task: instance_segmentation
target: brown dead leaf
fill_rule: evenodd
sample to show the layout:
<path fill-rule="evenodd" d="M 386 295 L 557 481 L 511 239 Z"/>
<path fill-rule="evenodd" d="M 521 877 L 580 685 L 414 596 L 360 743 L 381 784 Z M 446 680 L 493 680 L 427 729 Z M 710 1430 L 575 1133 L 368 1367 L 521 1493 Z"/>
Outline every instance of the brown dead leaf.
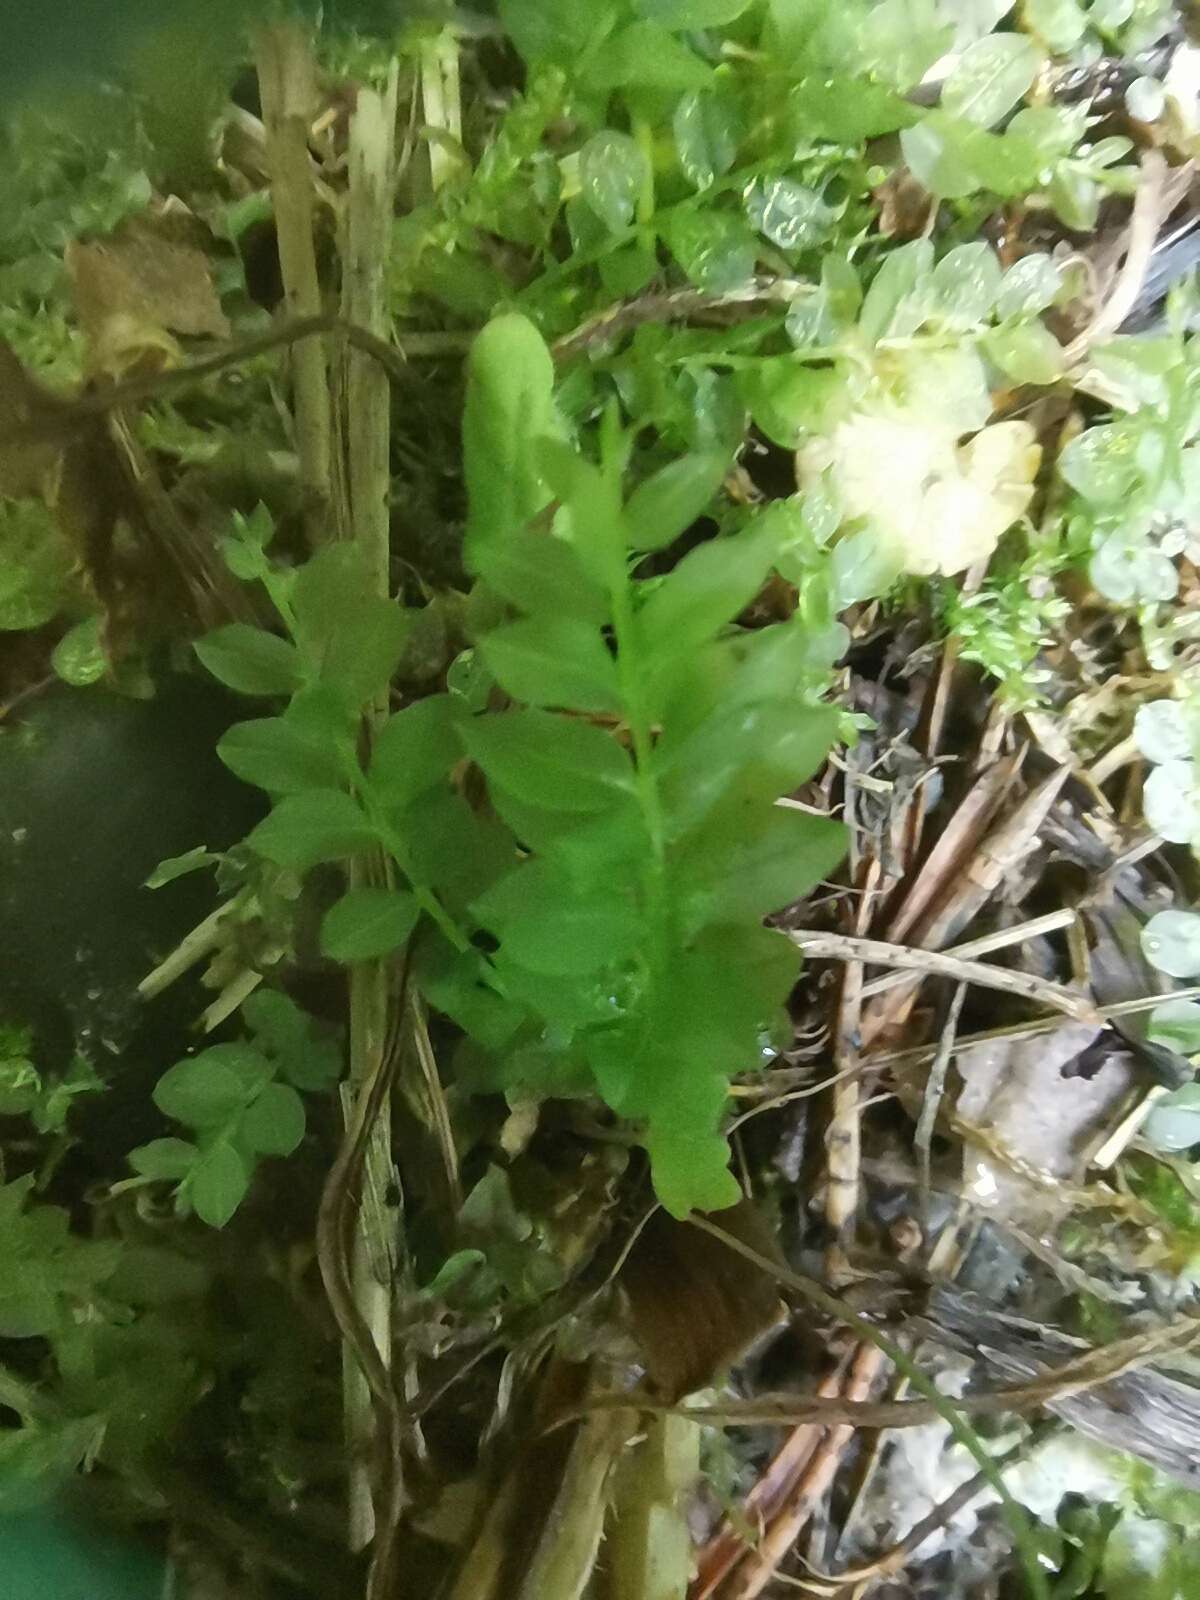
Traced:
<path fill-rule="evenodd" d="M 186 213 L 164 212 L 127 219 L 108 237 L 69 243 L 65 255 L 78 320 L 87 343 L 91 373 L 116 377 L 173 364 L 179 353 L 171 336 L 227 338 L 231 329 L 217 298 L 208 257 L 194 239 L 196 221 Z"/>
<path fill-rule="evenodd" d="M 912 175 L 906 167 L 900 166 L 872 191 L 873 198 L 880 207 L 879 230 L 882 237 L 906 240 L 915 239 L 923 234 L 928 223 L 930 210 L 935 203 L 928 192 Z"/>
<path fill-rule="evenodd" d="M 764 1272 L 707 1234 L 658 1210 L 649 1218 L 622 1269 L 618 1280 L 628 1299 L 631 1322 L 650 1378 L 658 1394 L 677 1400 L 710 1382 L 716 1372 L 744 1353 L 753 1340 L 782 1319 L 783 1309 L 775 1283 Z M 746 1201 L 720 1214 L 721 1227 L 772 1260 L 779 1250 L 757 1211 Z"/>

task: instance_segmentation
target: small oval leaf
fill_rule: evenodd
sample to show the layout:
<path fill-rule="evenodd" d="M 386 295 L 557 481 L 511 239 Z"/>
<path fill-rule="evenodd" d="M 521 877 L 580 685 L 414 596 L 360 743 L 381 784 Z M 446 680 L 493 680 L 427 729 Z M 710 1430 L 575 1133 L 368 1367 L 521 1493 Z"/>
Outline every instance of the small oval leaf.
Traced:
<path fill-rule="evenodd" d="M 246 624 L 234 623 L 215 630 L 194 643 L 195 652 L 208 671 L 223 684 L 242 693 L 257 695 L 287 695 L 299 688 L 303 680 L 299 654 L 291 643 L 265 631 Z"/>
<path fill-rule="evenodd" d="M 350 891 L 330 909 L 323 921 L 321 933 L 322 952 L 334 960 L 346 963 L 379 958 L 400 948 L 408 939 L 419 915 L 419 907 L 412 893 L 378 887 L 366 887 Z"/>
<path fill-rule="evenodd" d="M 242 1157 L 229 1140 L 220 1140 L 208 1149 L 194 1167 L 188 1181 L 188 1193 L 198 1217 L 213 1228 L 223 1228 L 236 1212 L 248 1189 L 250 1176 Z"/>

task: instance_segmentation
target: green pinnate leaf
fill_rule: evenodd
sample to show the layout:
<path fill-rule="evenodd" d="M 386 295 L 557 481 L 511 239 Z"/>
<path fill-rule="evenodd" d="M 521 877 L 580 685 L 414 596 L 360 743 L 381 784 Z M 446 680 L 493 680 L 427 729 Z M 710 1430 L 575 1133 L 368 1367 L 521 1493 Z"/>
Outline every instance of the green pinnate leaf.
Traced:
<path fill-rule="evenodd" d="M 617 896 L 597 893 L 573 904 L 563 899 L 540 915 L 529 911 L 506 924 L 503 940 L 504 956 L 533 972 L 548 976 L 583 977 L 632 957 L 645 931 L 633 907 Z"/>
<path fill-rule="evenodd" d="M 723 26 L 735 20 L 747 10 L 753 0 L 634 0 L 634 9 L 640 15 L 667 28 L 684 30 Z"/>
<path fill-rule="evenodd" d="M 300 569 L 292 593 L 297 643 L 311 673 L 352 712 L 387 689 L 402 655 L 411 627 L 411 617 L 403 608 L 375 592 L 375 582 L 359 545 L 345 540 L 325 546 Z"/>
<path fill-rule="evenodd" d="M 371 786 L 379 801 L 389 807 L 402 807 L 445 780 L 452 768 L 462 757 L 462 747 L 456 728 L 456 710 L 450 695 L 435 695 L 416 702 L 391 716 L 375 742 L 369 772 Z"/>
<path fill-rule="evenodd" d="M 408 841 L 411 871 L 415 881 L 433 886 L 444 905 L 455 914 L 511 867 L 515 854 L 513 840 L 507 829 L 484 811 L 474 808 L 459 792 L 432 792 L 416 802 L 403 818 L 403 829 Z"/>
<path fill-rule="evenodd" d="M 786 251 L 799 251 L 813 248 L 827 237 L 836 213 L 815 189 L 785 177 L 759 179 L 749 186 L 745 198 L 747 216 L 752 226 L 780 249 Z"/>
<path fill-rule="evenodd" d="M 562 435 L 553 400 L 554 364 L 545 339 L 526 316 L 509 313 L 494 318 L 475 339 L 468 358 L 467 389 L 463 429 L 463 465 L 469 504 L 464 554 L 473 571 L 476 551 L 491 540 L 505 541 L 546 507 L 551 498 L 538 463 L 535 447 L 538 440 Z"/>
<path fill-rule="evenodd" d="M 709 508 L 722 485 L 730 464 L 726 452 L 694 452 L 682 457 L 655 472 L 636 488 L 626 504 L 624 513 L 630 547 L 637 551 L 656 551 L 667 547 Z"/>
<path fill-rule="evenodd" d="M 206 1130 L 221 1127 L 239 1112 L 254 1090 L 231 1063 L 213 1058 L 213 1051 L 207 1051 L 194 1059 L 180 1062 L 166 1072 L 159 1081 L 153 1093 L 154 1103 L 163 1114 L 191 1128 Z M 270 1067 L 263 1061 L 263 1083 L 269 1080 Z M 213 1047 L 217 1050 L 239 1047 Z"/>
<path fill-rule="evenodd" d="M 939 199 L 961 198 L 986 190 L 1005 198 L 1036 189 L 1046 161 L 1037 144 L 1010 128 L 1001 136 L 941 111 L 931 111 L 914 126 L 902 130 L 900 137 L 904 158 L 915 178 Z"/>
<path fill-rule="evenodd" d="M 705 929 L 689 946 L 674 953 L 654 1000 L 652 1028 L 655 1038 L 675 1040 L 681 1058 L 726 1075 L 751 1068 L 758 1061 L 763 1033 L 793 987 L 801 965 L 799 954 L 785 933 L 759 926 L 717 924 Z"/>
<path fill-rule="evenodd" d="M 935 0 L 879 0 L 861 22 L 858 46 L 863 65 L 875 76 L 899 90 L 907 90 L 920 81 L 926 71 L 949 48 L 954 32 L 953 26 Z"/>
<path fill-rule="evenodd" d="M 507 540 L 488 541 L 477 548 L 476 573 L 494 593 L 525 614 L 572 618 L 586 622 L 605 623 L 610 619 L 607 596 L 588 574 L 574 549 L 562 537 L 528 528 L 517 531 Z"/>
<path fill-rule="evenodd" d="M 1077 232 L 1091 232 L 1097 224 L 1103 192 L 1100 184 L 1087 169 L 1073 162 L 1064 161 L 1055 168 L 1046 192 L 1054 211 L 1067 228 Z"/>
<path fill-rule="evenodd" d="M 480 650 L 484 661 L 502 688 L 515 698 L 536 706 L 551 706 L 590 712 L 609 712 L 621 708 L 615 662 L 595 626 L 571 618 L 529 617 L 494 630 L 481 641 Z"/>
<path fill-rule="evenodd" d="M 905 336 L 914 333 L 925 320 L 931 308 L 934 255 L 932 242 L 921 239 L 901 246 L 886 256 L 865 295 L 859 323 L 861 334 L 871 343 L 888 336 Z"/>
<path fill-rule="evenodd" d="M 779 806 L 748 818 L 743 807 L 733 805 L 723 808 L 689 839 L 676 863 L 687 925 L 696 930 L 718 921 L 755 920 L 782 909 L 805 896 L 834 870 L 845 854 L 847 835 L 842 823 Z"/>
<path fill-rule="evenodd" d="M 472 906 L 481 924 L 501 937 L 503 957 L 541 975 L 552 977 L 585 976 L 611 964 L 625 961 L 636 950 L 644 932 L 632 901 L 606 884 L 584 894 L 578 893 L 569 878 L 543 861 L 531 861 L 500 880 Z"/>
<path fill-rule="evenodd" d="M 332 787 L 344 780 L 346 773 L 338 750 L 319 734 L 292 720 L 278 717 L 250 721 L 233 725 L 217 744 L 217 754 L 228 768 L 244 781 L 274 793 L 294 793 L 318 787 Z"/>
<path fill-rule="evenodd" d="M 256 1047 L 274 1066 L 278 1074 L 300 1090 L 321 1091 L 331 1088 L 340 1076 L 342 1065 L 341 1047 L 338 1039 L 316 1029 L 312 1019 L 287 995 L 279 990 L 260 987 L 243 1003 L 240 1015 L 253 1034 Z"/>
<path fill-rule="evenodd" d="M 655 750 L 655 764 L 671 833 L 678 837 L 699 823 L 710 810 L 732 791 L 749 798 L 771 800 L 792 790 L 814 774 L 824 760 L 837 734 L 839 716 L 832 708 L 807 708 L 789 700 L 727 705 L 679 740 L 666 734 Z"/>
<path fill-rule="evenodd" d="M 552 60 L 572 64 L 596 38 L 601 37 L 613 24 L 618 10 L 615 0 L 597 0 L 586 6 L 580 6 L 577 0 L 499 0 L 499 14 L 505 30 L 525 61 Z"/>
<path fill-rule="evenodd" d="M 901 96 L 883 85 L 858 78 L 842 78 L 824 75 L 804 79 L 792 90 L 787 103 L 788 120 L 798 140 L 825 139 L 841 144 L 851 145 L 908 127 L 919 120 L 920 112 Z"/>
<path fill-rule="evenodd" d="M 713 69 L 666 28 L 655 22 L 643 20 L 632 22 L 616 30 L 588 56 L 581 75 L 588 88 L 604 91 L 623 89 L 655 89 L 682 92 L 706 88 L 713 79 Z"/>
<path fill-rule="evenodd" d="M 488 778 L 526 803 L 556 811 L 586 813 L 605 809 L 634 788 L 634 772 L 628 756 L 616 740 L 596 727 L 536 708 L 470 719 L 458 728 L 468 753 Z"/>
<path fill-rule="evenodd" d="M 217 629 L 195 643 L 196 654 L 209 672 L 223 684 L 242 693 L 257 695 L 289 695 L 304 683 L 304 671 L 299 653 L 293 644 L 263 630 L 245 624 L 233 623 Z"/>
<path fill-rule="evenodd" d="M 322 862 L 337 861 L 369 851 L 378 844 L 378 836 L 359 804 L 349 795 L 334 789 L 320 789 L 284 797 L 246 839 L 250 847 L 277 865 L 303 872 Z"/>
<path fill-rule="evenodd" d="M 167 1093 L 163 1088 L 170 1078 L 175 1086 L 171 1093 L 213 1094 L 218 1099 L 227 1093 L 225 1086 L 230 1078 L 236 1079 L 243 1097 L 253 1097 L 273 1075 L 274 1069 L 267 1057 L 253 1045 L 242 1040 L 211 1046 L 180 1063 L 161 1079 L 156 1094 L 156 1102 L 166 1114 L 177 1116 L 179 1121 L 188 1119 L 169 1109 L 165 1101 Z M 163 1095 L 163 1100 L 158 1099 L 159 1090 Z"/>
<path fill-rule="evenodd" d="M 730 1168 L 730 1151 L 727 1141 L 715 1132 L 691 1132 L 687 1122 L 673 1129 L 652 1123 L 645 1142 L 650 1159 L 652 1178 L 657 1199 L 669 1213 L 681 1220 L 693 1212 L 707 1213 L 719 1212 L 738 1203 L 744 1196 Z"/>
<path fill-rule="evenodd" d="M 397 950 L 407 942 L 419 916 L 419 907 L 412 893 L 379 887 L 366 887 L 351 890 L 329 910 L 322 923 L 321 946 L 323 953 L 334 960 L 345 963 L 376 959 Z"/>
<path fill-rule="evenodd" d="M 758 240 L 744 219 L 729 212 L 677 209 L 669 215 L 663 232 L 669 249 L 691 282 L 697 287 L 714 294 L 728 293 L 744 287 L 753 279 L 759 251 Z"/>
<path fill-rule="evenodd" d="M 1072 50 L 1085 35 L 1087 28 L 1087 17 L 1077 0 L 1024 0 L 1023 13 L 1024 26 L 1037 37 L 1054 53 L 1062 54 Z"/>
<path fill-rule="evenodd" d="M 739 375 L 741 391 L 757 425 L 774 442 L 786 449 L 796 450 L 808 434 L 822 431 L 836 423 L 848 400 L 844 374 L 835 366 L 823 368 L 799 363 L 788 357 L 766 357 Z"/>
<path fill-rule="evenodd" d="M 950 251 L 937 265 L 932 276 L 933 310 L 939 321 L 953 329 L 970 330 L 986 319 L 996 303 L 1002 284 L 1001 268 L 994 250 L 987 244 L 981 241 L 960 246 Z"/>
<path fill-rule="evenodd" d="M 649 678 L 707 643 L 754 599 L 770 571 L 777 552 L 777 543 L 770 529 L 764 526 L 732 537 L 715 539 L 690 552 L 653 592 L 639 611 L 638 624 L 643 669 Z"/>

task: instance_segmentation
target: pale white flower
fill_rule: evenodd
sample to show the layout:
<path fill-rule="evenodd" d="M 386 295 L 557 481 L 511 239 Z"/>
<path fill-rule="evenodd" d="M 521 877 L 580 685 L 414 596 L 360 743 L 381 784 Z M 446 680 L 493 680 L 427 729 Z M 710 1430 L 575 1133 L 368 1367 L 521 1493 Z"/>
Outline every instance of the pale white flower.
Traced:
<path fill-rule="evenodd" d="M 897 568 L 915 575 L 956 574 L 991 554 L 1004 532 L 1023 514 L 1031 497 L 1040 454 L 1031 425 L 1013 420 L 984 427 L 965 445 L 949 427 L 936 427 L 894 411 L 860 411 L 839 424 L 830 438 L 802 453 L 801 474 L 808 477 L 829 471 L 845 516 L 866 519 Z"/>

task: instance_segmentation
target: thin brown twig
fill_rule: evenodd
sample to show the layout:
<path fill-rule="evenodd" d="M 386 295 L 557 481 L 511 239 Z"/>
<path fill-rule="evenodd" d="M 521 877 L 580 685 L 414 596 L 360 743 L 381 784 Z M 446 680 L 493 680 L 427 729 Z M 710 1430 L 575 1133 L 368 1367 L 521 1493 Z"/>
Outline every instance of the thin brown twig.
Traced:
<path fill-rule="evenodd" d="M 709 1600 L 741 1560 L 748 1547 L 743 1529 L 754 1526 L 763 1537 L 771 1520 L 802 1478 L 820 1443 L 824 1431 L 818 1424 L 799 1424 L 791 1430 L 745 1498 L 737 1522 L 728 1516 L 698 1554 L 694 1578 L 688 1592 L 688 1600 Z M 818 1397 L 833 1400 L 839 1396 L 846 1373 L 846 1363 L 845 1358 L 820 1380 L 817 1391 Z"/>
<path fill-rule="evenodd" d="M 758 303 L 790 303 L 813 292 L 813 285 L 799 279 L 756 279 L 744 287 L 719 294 L 695 289 L 685 289 L 648 293 L 631 300 L 620 301 L 588 319 L 555 342 L 552 353 L 556 361 L 566 360 L 614 334 L 621 334 L 648 322 L 666 322 Z"/>
<path fill-rule="evenodd" d="M 898 946 L 880 941 L 838 934 L 793 930 L 788 936 L 810 958 L 862 962 L 930 976 L 944 976 L 963 982 L 1012 993 L 1032 1002 L 1044 1004 L 1080 1021 L 1099 1022 L 1100 1014 L 1089 1000 L 1058 984 L 1033 975 L 992 967 L 939 952 Z"/>
<path fill-rule="evenodd" d="M 1116 332 L 1132 311 L 1148 271 L 1163 217 L 1164 193 L 1168 169 L 1164 156 L 1157 149 L 1147 149 L 1141 157 L 1141 172 L 1129 227 L 1124 260 L 1111 293 L 1086 328 L 1072 342 L 1065 352 L 1067 363 L 1072 366 L 1082 360 L 1092 345 Z"/>
<path fill-rule="evenodd" d="M 862 962 L 848 961 L 843 968 L 834 1038 L 834 1064 L 836 1071 L 831 1114 L 825 1137 L 826 1179 L 825 1213 L 830 1237 L 826 1258 L 826 1276 L 834 1287 L 852 1278 L 851 1256 L 859 1204 L 861 1156 L 861 1081 L 854 1069 L 858 1064 L 864 970 Z M 849 925 L 855 934 L 863 934 L 869 926 L 882 870 L 876 858 L 859 859 L 856 847 L 851 856 L 853 876 L 860 895 L 847 903 Z M 844 816 L 856 841 L 857 785 L 854 766 L 846 769 Z"/>
<path fill-rule="evenodd" d="M 672 1404 L 626 1393 L 598 1395 L 582 1406 L 557 1416 L 551 1427 L 560 1426 L 595 1408 L 611 1409 L 635 1403 L 639 1409 L 657 1414 L 679 1414 L 715 1426 L 737 1427 L 800 1423 L 870 1429 L 921 1426 L 944 1417 L 944 1408 L 927 1399 L 868 1401 L 768 1393 L 748 1401 L 727 1401 L 711 1405 Z M 1200 1320 L 1186 1318 L 1104 1347 L 1092 1348 L 1031 1380 L 953 1399 L 952 1409 L 961 1415 L 1006 1415 L 1039 1409 L 1110 1382 L 1166 1353 L 1182 1353 L 1200 1342 Z M 842 1320 L 864 1322 L 843 1309 Z"/>
<path fill-rule="evenodd" d="M 29 419 L 0 433 L 0 447 L 29 438 L 68 433 L 96 417 L 168 397 L 233 366 L 242 365 L 272 351 L 325 335 L 335 336 L 375 359 L 396 381 L 409 378 L 409 360 L 464 353 L 471 336 L 459 334 L 402 334 L 396 345 L 335 313 L 287 320 L 259 334 L 213 352 L 207 356 L 161 372 L 76 395 L 62 395 L 47 391 L 49 406 L 37 410 Z"/>
<path fill-rule="evenodd" d="M 928 1230 L 931 1186 L 931 1158 L 932 1142 L 959 1020 L 967 992 L 967 985 L 959 982 L 951 1000 L 937 1050 L 925 1083 L 914 1139 L 919 1169 L 919 1197 L 922 1226 Z"/>
<path fill-rule="evenodd" d="M 375 1058 L 373 1075 L 361 1085 L 340 1147 L 326 1179 L 318 1208 L 315 1252 L 326 1294 L 341 1335 L 360 1365 L 380 1421 L 377 1438 L 380 1461 L 379 1501 L 385 1512 L 376 1535 L 368 1597 L 376 1600 L 375 1576 L 388 1574 L 403 1505 L 404 1484 L 401 1468 L 407 1419 L 392 1376 L 377 1347 L 372 1330 L 357 1303 L 348 1246 L 354 1222 L 354 1200 L 362 1181 L 368 1148 L 391 1089 L 398 1058 L 395 1040 Z M 400 1008 L 405 1004 L 412 961 L 411 945 L 402 966 Z"/>
<path fill-rule="evenodd" d="M 774 1576 L 830 1486 L 843 1453 L 854 1432 L 852 1425 L 842 1424 L 826 1430 L 802 1475 L 755 1547 L 747 1555 L 723 1589 L 723 1600 L 755 1600 Z M 886 1364 L 886 1358 L 873 1346 L 861 1345 L 857 1348 L 843 1394 L 848 1403 L 863 1403 Z"/>
<path fill-rule="evenodd" d="M 1067 928 L 1077 921 L 1078 914 L 1074 909 L 1064 908 L 1013 926 L 1005 928 L 949 948 L 942 954 L 956 958 L 970 958 L 995 952 Z M 863 999 L 870 998 L 911 981 L 901 973 L 874 979 L 863 987 Z"/>
<path fill-rule="evenodd" d="M 1057 1030 L 1062 1024 L 1061 1015 L 1056 1014 L 960 1037 L 954 1043 L 952 1053 L 956 1055 L 977 1045 L 1004 1040 L 1019 1041 Z M 1168 1000 L 1200 1000 L 1200 986 L 1193 986 L 1165 994 L 1156 994 L 1097 1008 L 1096 1020 L 1107 1022 L 1153 1009 Z M 938 1047 L 930 1045 L 913 1047 L 871 1054 L 867 1059 L 871 1068 L 920 1066 L 932 1060 Z"/>
<path fill-rule="evenodd" d="M 912 1527 L 907 1534 L 867 1565 L 837 1573 L 822 1573 L 806 1564 L 806 1575 L 814 1584 L 828 1586 L 829 1591 L 836 1592 L 845 1587 L 893 1575 L 902 1570 L 925 1542 L 951 1523 L 967 1506 L 988 1488 L 987 1474 L 977 1471 Z M 1029 1436 L 994 1458 L 994 1467 L 1001 1471 L 1019 1462 L 1048 1434 L 1058 1430 L 1060 1424 L 1050 1423 L 1035 1427 Z"/>
<path fill-rule="evenodd" d="M 1028 748 L 1024 746 L 1014 754 L 997 761 L 976 780 L 906 888 L 903 901 L 885 929 L 888 940 L 899 943 L 914 926 L 926 918 L 935 902 L 944 894 L 946 885 L 977 851 L 981 839 L 1008 795 L 1021 769 Z"/>

